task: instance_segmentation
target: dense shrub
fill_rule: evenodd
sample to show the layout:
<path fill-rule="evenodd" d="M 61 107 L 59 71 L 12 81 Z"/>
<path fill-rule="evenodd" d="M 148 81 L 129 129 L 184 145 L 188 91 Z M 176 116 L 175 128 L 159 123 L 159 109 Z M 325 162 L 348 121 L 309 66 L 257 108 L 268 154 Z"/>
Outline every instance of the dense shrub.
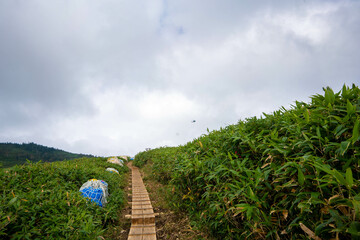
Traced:
<path fill-rule="evenodd" d="M 198 223 L 211 229 L 213 235 L 221 239 L 261 239 L 265 238 L 276 239 L 308 239 L 309 230 L 324 239 L 359 239 L 360 235 L 360 151 L 359 134 L 360 112 L 360 89 L 354 85 L 350 88 L 345 86 L 336 94 L 329 88 L 324 89 L 324 95 L 313 95 L 310 103 L 296 102 L 289 111 L 283 108 L 261 118 L 254 117 L 200 137 L 185 145 L 174 148 L 161 148 L 138 154 L 135 159 L 143 163 L 150 160 L 154 163 L 153 173 L 161 180 L 169 182 L 174 188 L 175 204 L 187 210 Z"/>
<path fill-rule="evenodd" d="M 40 163 L 16 166 L 8 169 L 0 169 L 0 239 L 97 239 L 103 234 L 108 226 L 116 223 L 118 216 L 118 211 L 124 204 L 124 199 L 123 189 L 125 184 L 124 175 L 126 168 L 106 162 L 105 158 L 83 158 L 74 160 L 51 163 Z M 87 200 L 80 195 L 79 188 L 88 180 L 93 178 L 105 180 L 109 186 L 108 206 L 102 208 Z M 106 167 L 113 167 L 119 171 L 120 175 L 105 171 Z"/>

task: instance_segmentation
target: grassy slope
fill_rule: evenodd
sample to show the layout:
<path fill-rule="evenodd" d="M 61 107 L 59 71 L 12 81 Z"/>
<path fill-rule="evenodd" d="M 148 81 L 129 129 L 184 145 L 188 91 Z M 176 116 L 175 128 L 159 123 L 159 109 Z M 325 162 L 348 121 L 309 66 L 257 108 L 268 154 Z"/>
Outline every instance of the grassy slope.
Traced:
<path fill-rule="evenodd" d="M 26 159 L 32 162 L 36 162 L 41 160 L 44 162 L 48 162 L 61 161 L 65 159 L 71 159 L 83 157 L 94 157 L 90 155 L 78 154 L 71 153 L 61 150 L 40 145 L 33 143 L 24 144 L 8 143 L 0 143 L 0 167 L 10 167 L 26 163 Z"/>
<path fill-rule="evenodd" d="M 279 239 L 307 239 L 309 231 L 303 227 L 306 226 L 317 235 L 324 239 L 336 238 L 345 239 L 358 239 L 360 235 L 360 196 L 359 192 L 360 166 L 359 124 L 360 118 L 360 89 L 353 85 L 351 89 L 345 86 L 342 91 L 335 93 L 330 89 L 325 89 L 325 94 L 312 96 L 310 103 L 297 102 L 290 110 L 282 109 L 259 119 L 254 117 L 200 137 L 183 146 L 168 148 L 161 148 L 137 154 L 135 164 L 141 167 L 148 159 L 153 161 L 153 173 L 162 183 L 170 183 L 174 188 L 172 204 L 179 208 L 186 209 L 199 225 L 207 226 L 217 238 L 226 239 L 262 238 Z"/>
<path fill-rule="evenodd" d="M 81 158 L 76 160 L 48 163 L 40 163 L 17 166 L 7 169 L 0 169 L 0 239 L 9 239 L 95 239 L 105 234 L 108 227 L 117 224 L 118 212 L 124 204 L 125 198 L 122 190 L 125 186 L 124 173 L 128 168 L 109 163 L 103 158 Z M 109 192 L 108 205 L 103 208 L 99 207 L 80 196 L 79 189 L 85 182 L 92 178 L 104 180 L 108 183 Z M 105 171 L 108 166 L 119 170 L 120 175 Z"/>

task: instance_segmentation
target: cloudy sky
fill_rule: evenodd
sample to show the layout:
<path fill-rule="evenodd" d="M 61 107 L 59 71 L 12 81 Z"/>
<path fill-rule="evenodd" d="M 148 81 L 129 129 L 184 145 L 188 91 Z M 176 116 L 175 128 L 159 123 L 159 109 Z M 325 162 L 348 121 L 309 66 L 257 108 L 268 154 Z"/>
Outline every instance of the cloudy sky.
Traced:
<path fill-rule="evenodd" d="M 103 156 L 124 154 L 133 155 L 147 147 L 172 146 L 183 144 L 211 130 L 235 123 L 240 119 L 272 112 L 283 106 L 287 108 L 296 100 L 307 101 L 311 95 L 322 92 L 322 87 L 330 86 L 338 92 L 343 84 L 360 84 L 360 1 L 290 0 L 278 1 L 226 0 L 48 0 L 0 0 L 0 142 L 33 142 L 78 153 L 88 153 Z"/>

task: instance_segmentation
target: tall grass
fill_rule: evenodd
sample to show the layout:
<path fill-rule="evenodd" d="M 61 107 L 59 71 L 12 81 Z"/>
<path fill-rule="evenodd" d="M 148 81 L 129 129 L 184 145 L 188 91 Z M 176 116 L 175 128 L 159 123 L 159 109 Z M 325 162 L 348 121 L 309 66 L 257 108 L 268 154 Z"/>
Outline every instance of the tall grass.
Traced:
<path fill-rule="evenodd" d="M 354 85 L 350 87 L 344 86 L 341 91 L 334 93 L 332 89 L 326 88 L 323 95 L 313 95 L 309 103 L 296 101 L 290 109 L 282 108 L 261 118 L 253 117 L 202 136 L 185 145 L 174 148 L 161 148 L 137 154 L 134 162 L 140 166 L 150 159 L 154 164 L 153 171 L 159 180 L 172 185 L 174 190 L 174 205 L 187 210 L 192 217 L 198 224 L 207 226 L 218 239 L 307 239 L 312 232 L 324 239 L 360 239 L 360 150 L 359 135 L 360 113 L 360 89 Z"/>

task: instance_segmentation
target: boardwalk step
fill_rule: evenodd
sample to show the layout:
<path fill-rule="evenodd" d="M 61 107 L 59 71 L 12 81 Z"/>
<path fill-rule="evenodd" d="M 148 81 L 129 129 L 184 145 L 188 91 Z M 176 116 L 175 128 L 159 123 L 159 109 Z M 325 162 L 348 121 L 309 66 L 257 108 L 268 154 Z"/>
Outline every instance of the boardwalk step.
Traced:
<path fill-rule="evenodd" d="M 132 194 L 129 194 L 132 198 L 131 204 L 132 208 L 132 214 L 124 216 L 131 220 L 131 226 L 130 231 L 128 236 L 128 240 L 156 240 L 155 216 L 158 216 L 158 214 L 154 213 L 148 193 L 146 189 L 142 180 L 141 175 L 138 168 L 133 166 L 129 164 L 128 166 L 131 168 L 132 172 L 131 176 L 132 180 L 131 179 L 132 187 L 128 190 L 132 190 Z"/>

